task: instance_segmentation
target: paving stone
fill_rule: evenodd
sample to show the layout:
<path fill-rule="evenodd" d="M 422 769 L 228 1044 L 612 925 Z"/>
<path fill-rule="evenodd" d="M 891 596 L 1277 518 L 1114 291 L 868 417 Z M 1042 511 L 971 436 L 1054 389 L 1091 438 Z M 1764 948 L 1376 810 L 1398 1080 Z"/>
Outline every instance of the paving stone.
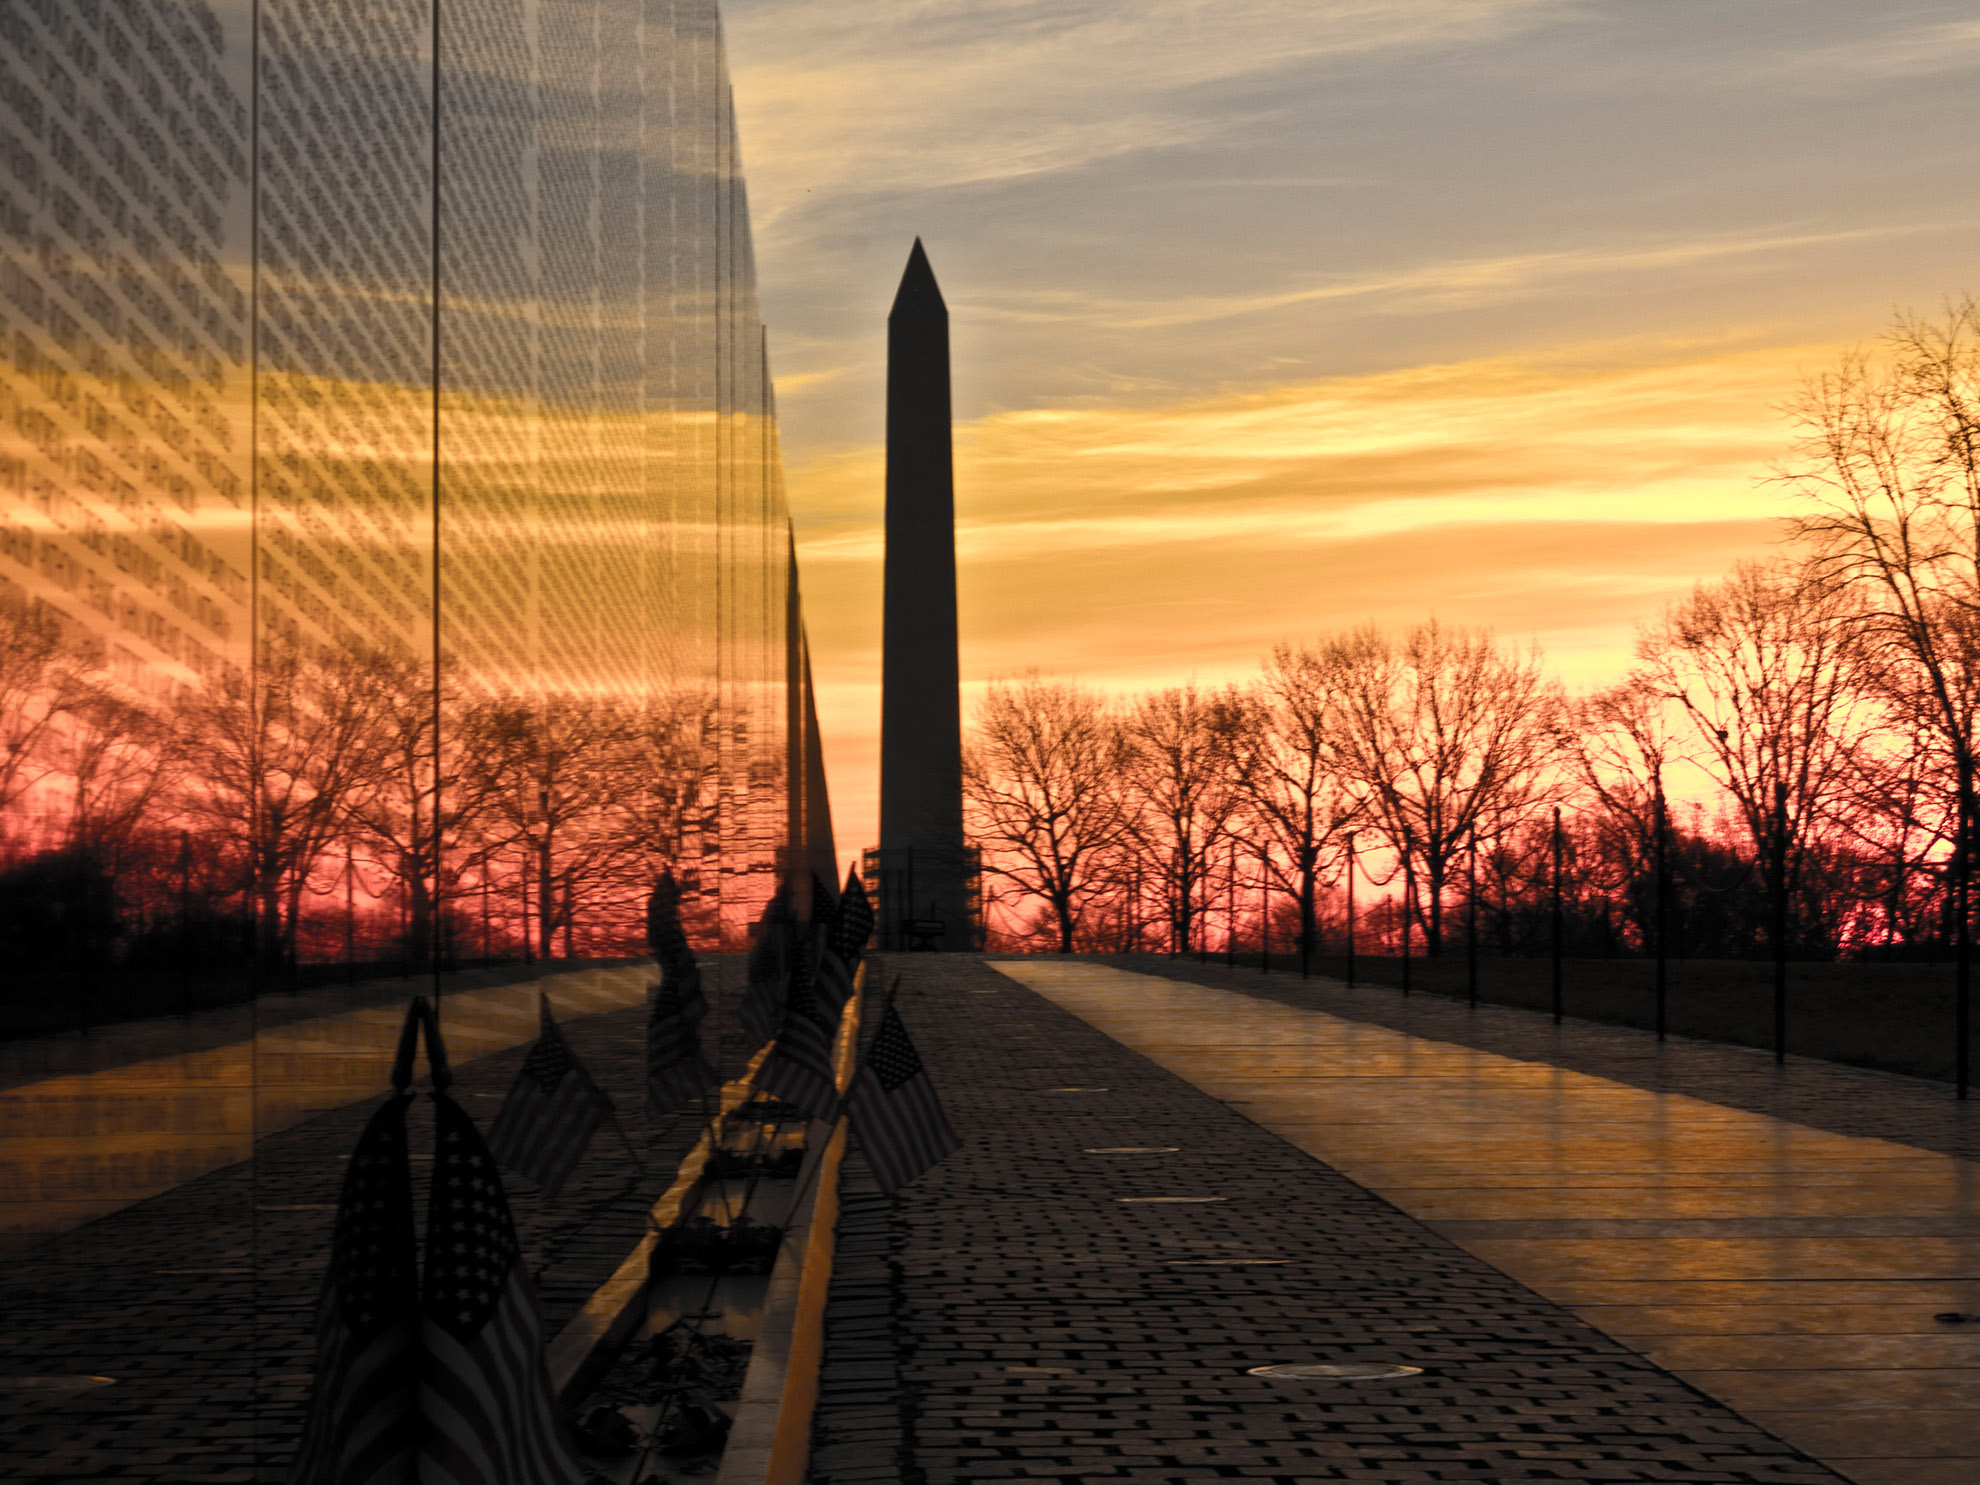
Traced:
<path fill-rule="evenodd" d="M 852 1421 L 846 1383 L 859 1383 L 862 1438 L 877 1443 L 869 1381 L 880 1374 L 893 1381 L 893 1450 L 904 1485 L 1030 1481 L 1378 1480 L 1383 1482 L 1649 1479 L 1732 1485 L 1815 1485 L 1838 1477 L 1226 1107 L 969 957 L 891 956 L 882 970 L 903 976 L 900 1006 L 965 1148 L 890 1201 L 874 1193 L 856 1150 L 847 1164 L 839 1232 L 842 1251 L 886 1256 L 834 1272 L 817 1426 L 828 1441 Z M 1244 1375 L 1249 1364 L 1300 1359 L 1408 1361 L 1426 1374 L 1380 1387 L 1278 1383 Z M 1172 1267 L 1168 1260 L 1226 1255 L 1286 1257 L 1281 1267 Z M 1120 1204 L 1118 1196 L 1224 1194 L 1215 1205 Z M 1089 1156 L 1088 1146 L 1181 1145 L 1176 1155 Z M 813 1485 L 848 1485 L 821 1449 Z M 1063 1095 L 1069 1086 L 1105 1086 L 1105 1095 Z"/>

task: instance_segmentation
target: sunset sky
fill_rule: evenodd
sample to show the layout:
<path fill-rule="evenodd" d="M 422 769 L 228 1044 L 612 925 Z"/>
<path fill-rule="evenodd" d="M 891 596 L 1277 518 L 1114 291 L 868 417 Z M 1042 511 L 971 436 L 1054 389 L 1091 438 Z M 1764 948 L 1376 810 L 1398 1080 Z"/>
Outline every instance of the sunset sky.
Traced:
<path fill-rule="evenodd" d="M 966 689 L 1030 667 L 1119 689 L 1247 676 L 1270 644 L 1371 621 L 1395 628 L 1431 615 L 1539 644 L 1572 688 L 1615 679 L 1628 665 L 1633 626 L 1740 556 L 1767 550 L 1789 505 L 1764 479 L 1791 434 L 1779 405 L 1851 343 L 1873 340 L 1893 312 L 1980 288 L 1980 21 L 1970 4 L 1839 0 L 1008 0 L 727 0 L 728 37 L 842 857 L 876 839 L 885 314 L 913 237 L 922 236 L 950 307 L 955 366 L 962 669 Z"/>

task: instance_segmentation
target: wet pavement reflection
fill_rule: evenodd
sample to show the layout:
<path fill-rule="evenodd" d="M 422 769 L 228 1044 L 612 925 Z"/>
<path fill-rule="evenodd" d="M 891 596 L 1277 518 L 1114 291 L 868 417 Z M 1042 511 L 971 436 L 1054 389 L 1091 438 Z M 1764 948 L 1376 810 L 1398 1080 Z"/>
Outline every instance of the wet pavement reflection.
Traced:
<path fill-rule="evenodd" d="M 40 1039 L 11 1045 L 12 1062 L 0 1066 L 0 1256 L 249 1157 L 255 1139 L 288 1128 L 313 1114 L 384 1091 L 407 997 L 432 989 L 431 978 L 312 993 L 304 1004 L 282 995 L 190 1021 L 158 1021 L 108 1029 L 90 1038 Z M 638 1004 L 652 975 L 651 964 L 635 962 L 623 966 L 584 968 L 527 978 L 473 971 L 441 977 L 442 1020 L 450 1054 L 458 1063 L 528 1041 L 537 1034 L 537 993 L 546 992 L 560 1017 L 569 1018 Z M 34 1079 L 18 1072 L 37 1060 L 75 1070 Z"/>
<path fill-rule="evenodd" d="M 1446 1237 L 1862 1485 L 1928 1485 L 1980 1479 L 1980 1164 L 1891 1141 L 1838 1134 L 1763 1115 L 1216 989 L 1090 963 L 993 960 L 998 969 L 1374 1191 Z M 1793 1063 L 1784 1076 L 1822 1078 L 1821 1064 Z"/>

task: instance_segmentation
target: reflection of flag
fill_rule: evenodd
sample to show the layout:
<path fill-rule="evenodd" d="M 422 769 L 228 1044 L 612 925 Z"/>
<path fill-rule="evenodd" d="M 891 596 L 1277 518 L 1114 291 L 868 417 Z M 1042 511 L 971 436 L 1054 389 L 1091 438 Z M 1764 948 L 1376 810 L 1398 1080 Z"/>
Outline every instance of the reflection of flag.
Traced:
<path fill-rule="evenodd" d="M 890 1195 L 958 1148 L 960 1143 L 946 1120 L 925 1069 L 893 1004 L 889 1002 L 871 1049 L 846 1098 L 848 1111 L 869 1165 L 883 1192 Z"/>
<path fill-rule="evenodd" d="M 682 1103 L 698 1099 L 715 1076 L 702 1054 L 696 1020 L 687 1014 L 678 991 L 664 983 L 652 988 L 647 1029 L 647 1101 L 649 1111 L 657 1116 L 670 1112 Z"/>
<path fill-rule="evenodd" d="M 426 1354 L 419 1391 L 423 1418 L 418 1479 L 425 1485 L 579 1485 L 585 1476 L 560 1431 L 544 1358 L 543 1323 L 495 1163 L 469 1117 L 449 1096 L 435 1092 L 436 1144 L 428 1224 L 427 1269 L 421 1307 L 421 1337 Z"/>
<path fill-rule="evenodd" d="M 760 1091 L 792 1102 L 815 1118 L 830 1120 L 837 1116 L 838 1102 L 833 1064 L 833 1047 L 837 1033 L 837 1017 L 824 1011 L 814 990 L 808 956 L 800 954 L 790 979 L 783 1020 L 775 1043 L 758 1071 L 754 1086 Z"/>
<path fill-rule="evenodd" d="M 647 906 L 647 931 L 649 946 L 661 971 L 662 982 L 677 993 L 683 1013 L 696 1022 L 706 1015 L 707 1003 L 701 984 L 700 970 L 687 939 L 680 911 L 680 890 L 671 870 L 666 870 L 657 880 Z"/>
<path fill-rule="evenodd" d="M 595 1130 L 612 1114 L 611 1104 L 570 1050 L 550 1010 L 546 996 L 540 995 L 540 1030 L 488 1134 L 488 1149 L 503 1165 L 537 1183 L 546 1197 L 554 1197 L 581 1159 Z"/>
<path fill-rule="evenodd" d="M 847 882 L 829 922 L 819 960 L 817 979 L 820 998 L 835 1016 L 839 1014 L 852 991 L 857 970 L 865 945 L 873 930 L 874 914 L 855 871 L 849 871 Z"/>
<path fill-rule="evenodd" d="M 406 1135 L 407 1095 L 398 1094 L 372 1116 L 353 1151 L 342 1185 L 327 1272 L 318 1305 L 316 1361 L 310 1410 L 290 1481 L 296 1485 L 393 1485 L 412 1479 L 418 1354 L 415 1326 L 418 1300 L 412 1197 Z"/>
<path fill-rule="evenodd" d="M 782 1014 L 785 981 L 789 974 L 794 947 L 788 912 L 782 895 L 773 898 L 758 925 L 758 932 L 748 956 L 746 989 L 738 1009 L 738 1018 L 749 1039 L 750 1048 L 760 1046 L 774 1035 Z"/>
<path fill-rule="evenodd" d="M 680 915 L 680 889 L 670 869 L 661 872 L 647 903 L 647 935 L 650 951 L 662 969 L 692 957 Z"/>
<path fill-rule="evenodd" d="M 692 1022 L 697 1023 L 705 1017 L 709 1007 L 703 991 L 700 967 L 690 959 L 681 965 L 663 968 L 661 983 L 675 994 L 679 1002 L 681 1013 Z"/>

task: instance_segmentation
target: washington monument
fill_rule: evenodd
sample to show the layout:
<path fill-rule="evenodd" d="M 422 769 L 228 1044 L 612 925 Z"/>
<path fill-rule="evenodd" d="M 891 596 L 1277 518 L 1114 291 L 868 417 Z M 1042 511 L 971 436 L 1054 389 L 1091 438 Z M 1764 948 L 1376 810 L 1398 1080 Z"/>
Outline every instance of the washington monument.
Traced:
<path fill-rule="evenodd" d="M 916 239 L 888 319 L 883 678 L 881 745 L 879 933 L 882 946 L 904 949 L 916 943 L 953 950 L 974 947 L 962 813 L 961 754 L 948 315 L 920 239 Z"/>

